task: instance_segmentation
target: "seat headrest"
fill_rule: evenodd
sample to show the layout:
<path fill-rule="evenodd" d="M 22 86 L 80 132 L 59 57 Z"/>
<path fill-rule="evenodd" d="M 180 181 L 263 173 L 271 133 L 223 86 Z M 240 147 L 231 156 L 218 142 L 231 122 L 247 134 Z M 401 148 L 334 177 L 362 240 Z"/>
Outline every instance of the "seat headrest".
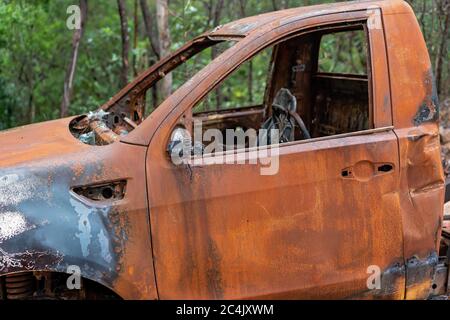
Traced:
<path fill-rule="evenodd" d="M 293 96 L 289 90 L 285 88 L 281 88 L 276 95 L 273 102 L 273 105 L 277 105 L 277 106 L 287 110 L 290 111 L 296 111 L 296 104 L 297 102 L 295 96 Z"/>

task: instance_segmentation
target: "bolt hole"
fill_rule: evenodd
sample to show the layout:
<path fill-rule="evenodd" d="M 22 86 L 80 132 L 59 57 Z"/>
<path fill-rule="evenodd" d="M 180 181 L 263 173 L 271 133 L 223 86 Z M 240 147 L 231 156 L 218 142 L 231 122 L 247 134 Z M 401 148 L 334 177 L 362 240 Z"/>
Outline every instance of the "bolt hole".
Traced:
<path fill-rule="evenodd" d="M 437 288 L 437 284 L 433 284 L 432 287 L 433 291 L 434 290 Z"/>
<path fill-rule="evenodd" d="M 113 194 L 113 191 L 111 187 L 106 187 L 102 189 L 102 194 L 103 198 L 108 199 L 112 198 Z"/>

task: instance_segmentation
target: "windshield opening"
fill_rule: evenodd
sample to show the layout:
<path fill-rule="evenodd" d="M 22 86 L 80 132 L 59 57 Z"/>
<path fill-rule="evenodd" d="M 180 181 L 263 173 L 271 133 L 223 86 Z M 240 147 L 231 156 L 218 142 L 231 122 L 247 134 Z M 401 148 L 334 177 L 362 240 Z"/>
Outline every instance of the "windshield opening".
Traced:
<path fill-rule="evenodd" d="M 106 103 L 97 110 L 80 116 L 71 121 L 70 130 L 75 137 L 84 143 L 92 145 L 106 145 L 116 141 L 133 130 L 143 122 L 169 95 L 175 91 L 218 56 L 233 45 L 240 39 L 235 37 L 223 38 L 203 37 L 191 41 L 169 56 L 147 69 Z"/>

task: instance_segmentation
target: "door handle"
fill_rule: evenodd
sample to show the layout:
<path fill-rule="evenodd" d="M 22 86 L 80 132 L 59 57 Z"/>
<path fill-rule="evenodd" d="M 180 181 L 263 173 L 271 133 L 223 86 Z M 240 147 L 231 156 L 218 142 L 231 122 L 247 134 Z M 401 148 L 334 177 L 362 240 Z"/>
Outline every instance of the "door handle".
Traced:
<path fill-rule="evenodd" d="M 345 179 L 353 179 L 361 181 L 367 181 L 373 178 L 373 177 L 389 173 L 394 171 L 394 165 L 391 163 L 374 163 L 370 161 L 365 160 L 358 162 L 352 166 L 345 168 L 341 170 L 341 177 Z"/>

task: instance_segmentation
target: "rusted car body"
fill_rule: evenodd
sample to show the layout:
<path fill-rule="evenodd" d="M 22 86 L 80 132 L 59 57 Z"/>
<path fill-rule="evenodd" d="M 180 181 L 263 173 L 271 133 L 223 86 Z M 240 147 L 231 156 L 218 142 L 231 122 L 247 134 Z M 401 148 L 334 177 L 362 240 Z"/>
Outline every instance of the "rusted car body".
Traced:
<path fill-rule="evenodd" d="M 444 177 L 441 165 L 438 129 L 438 105 L 427 48 L 413 12 L 405 1 L 360 1 L 298 8 L 274 12 L 229 23 L 200 36 L 151 67 L 100 108 L 113 117 L 106 120 L 84 115 L 17 128 L 0 133 L 0 295 L 7 299 L 36 297 L 36 283 L 44 282 L 43 292 L 54 297 L 65 296 L 54 290 L 54 281 L 72 265 L 80 266 L 82 278 L 93 288 L 76 298 L 96 296 L 99 286 L 124 299 L 323 299 L 423 299 L 446 292 L 447 272 L 445 265 L 448 238 L 440 236 L 443 219 Z M 217 113 L 201 113 L 197 118 L 226 127 L 236 123 L 260 123 L 271 114 L 270 106 L 278 89 L 285 86 L 285 62 L 292 51 L 285 40 L 297 37 L 303 61 L 310 59 L 316 39 L 325 32 L 360 28 L 368 37 L 370 71 L 365 78 L 336 78 L 306 72 L 297 79 L 303 89 L 291 88 L 299 102 L 297 111 L 311 130 L 306 101 L 334 101 L 340 105 L 342 99 L 322 89 L 338 83 L 357 92 L 360 83 L 365 83 L 368 96 L 364 130 L 336 131 L 336 135 L 313 137 L 279 144 L 279 172 L 274 175 L 260 175 L 261 165 L 232 165 L 213 163 L 173 165 L 167 153 L 168 142 L 175 127 L 192 128 L 192 107 L 240 65 L 265 47 L 275 46 L 275 77 L 269 86 L 266 107 Z M 237 42 L 178 89 L 145 119 L 142 104 L 144 92 L 168 72 L 213 43 L 230 40 Z M 367 288 L 368 266 L 380 266 L 381 288 Z M 98 142 L 93 145 L 79 141 L 84 132 L 93 132 Z M 314 85 L 319 97 L 325 96 L 325 100 L 310 97 Z"/>

